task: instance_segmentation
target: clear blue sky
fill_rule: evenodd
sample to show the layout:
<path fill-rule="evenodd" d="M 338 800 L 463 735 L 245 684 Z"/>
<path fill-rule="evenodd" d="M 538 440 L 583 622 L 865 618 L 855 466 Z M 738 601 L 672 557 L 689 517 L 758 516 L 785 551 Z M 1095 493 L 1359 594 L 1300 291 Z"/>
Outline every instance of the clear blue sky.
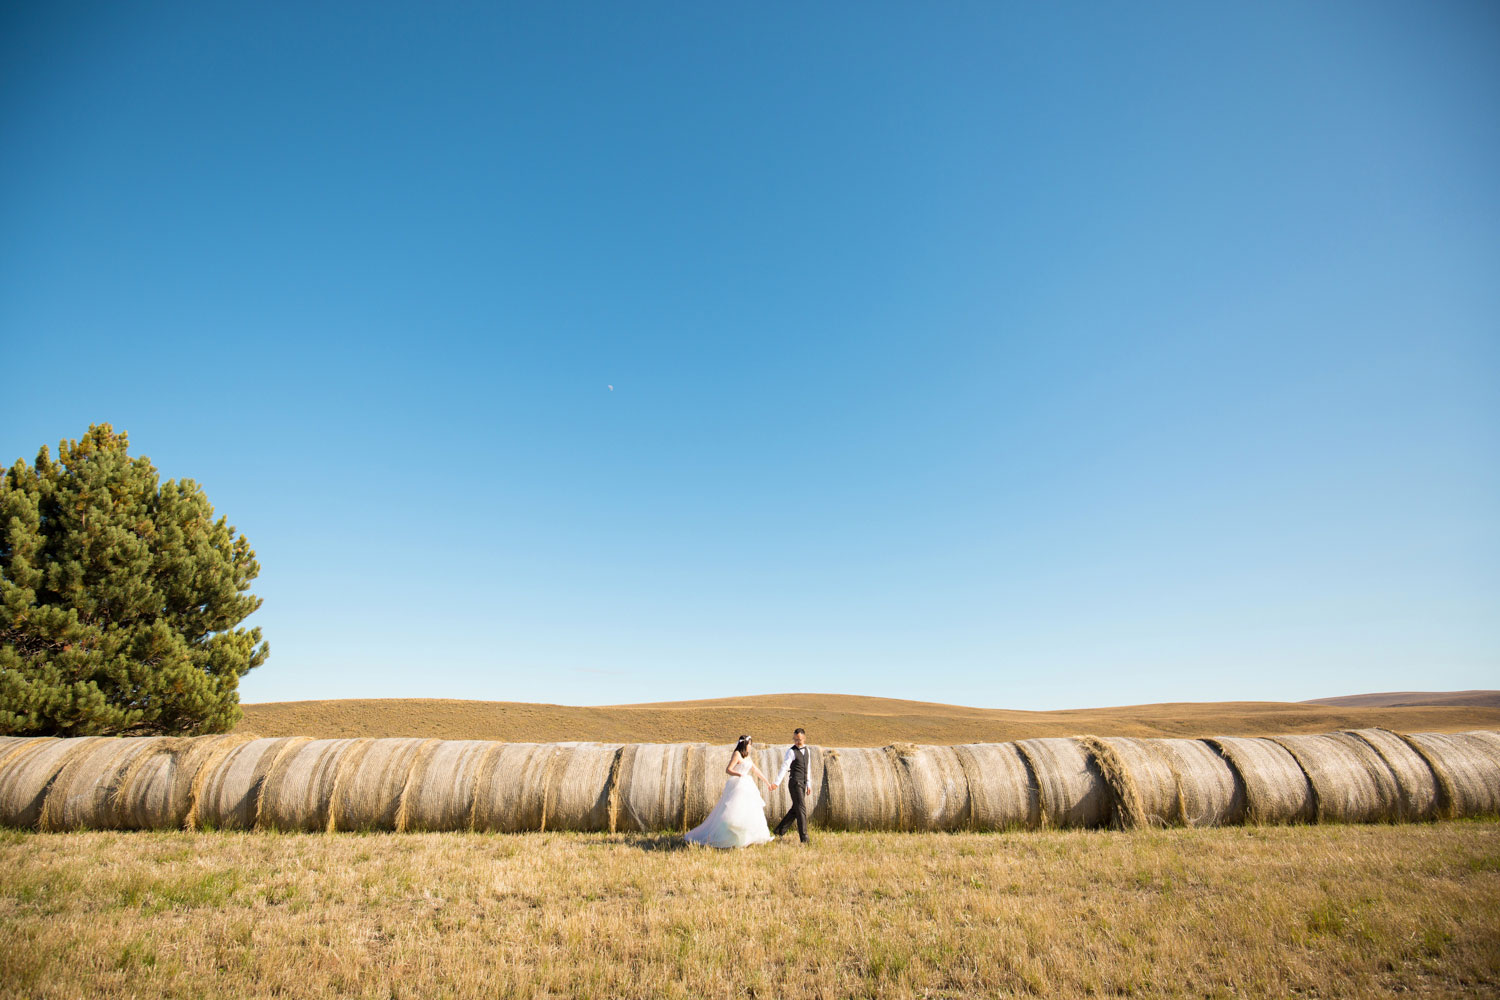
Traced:
<path fill-rule="evenodd" d="M 832 691 L 1034 709 L 1173 700 L 1296 699 L 1374 690 L 1500 687 L 1500 13 L 1493 2 L 1176 4 L 79 4 L 7 4 L 0 23 L 0 323 L 5 463 L 108 420 L 169 477 L 194 477 L 258 550 L 270 660 L 243 682 L 245 701 L 351 696 L 428 696 L 608 703 L 790 691 Z"/>

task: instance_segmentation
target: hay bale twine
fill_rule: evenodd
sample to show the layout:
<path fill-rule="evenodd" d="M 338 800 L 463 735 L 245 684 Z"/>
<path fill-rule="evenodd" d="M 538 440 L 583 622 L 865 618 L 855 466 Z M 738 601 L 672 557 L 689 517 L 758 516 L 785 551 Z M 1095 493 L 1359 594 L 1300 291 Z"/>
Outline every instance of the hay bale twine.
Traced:
<path fill-rule="evenodd" d="M 1289 751 L 1272 739 L 1252 737 L 1216 737 L 1205 741 L 1219 751 L 1239 777 L 1245 795 L 1245 822 L 1256 824 L 1282 824 L 1314 821 L 1316 814 L 1314 793 L 1305 773 Z"/>
<path fill-rule="evenodd" d="M 1042 738 L 1018 741 L 1016 745 L 1028 762 L 1038 784 L 1042 823 L 1046 826 L 1060 828 L 1088 828 L 1109 824 L 1113 811 L 1113 797 L 1108 785 L 1092 756 L 1076 738 Z"/>
<path fill-rule="evenodd" d="M 836 748 L 825 751 L 824 767 L 827 791 L 827 825 L 835 830 L 900 830 L 903 806 L 901 779 L 888 748 Z"/>
<path fill-rule="evenodd" d="M 695 768 L 699 796 L 707 778 L 706 763 L 708 744 L 630 744 L 623 747 L 618 769 L 616 800 L 616 829 L 624 831 L 646 832 L 683 831 L 688 817 L 688 778 Z M 695 815 L 701 805 L 694 808 Z"/>
<path fill-rule="evenodd" d="M 480 740 L 448 741 L 439 740 L 426 752 L 419 751 L 412 768 L 398 821 L 398 830 L 441 832 L 469 829 L 479 768 L 486 752 L 499 744 Z"/>
<path fill-rule="evenodd" d="M 421 738 L 381 738 L 368 741 L 359 752 L 345 751 L 339 765 L 340 771 L 331 796 L 327 830 L 395 830 L 396 817 L 412 764 L 417 754 L 428 741 Z"/>
<path fill-rule="evenodd" d="M 1275 737 L 1276 741 L 1291 753 L 1305 772 L 1314 792 L 1317 822 L 1344 822 L 1348 823 L 1390 821 L 1398 818 L 1402 806 L 1396 778 L 1391 769 L 1367 742 L 1346 734 L 1318 734 Z"/>
<path fill-rule="evenodd" d="M 554 744 L 514 743 L 495 743 L 485 752 L 478 766 L 470 828 L 477 832 L 518 832 L 543 830 L 545 821 L 551 760 L 558 750 Z"/>
<path fill-rule="evenodd" d="M 622 745 L 586 742 L 560 745 L 550 763 L 544 829 L 594 832 L 611 830 L 611 790 Z"/>
<path fill-rule="evenodd" d="M 313 739 L 299 746 L 285 748 L 266 774 L 261 787 L 256 818 L 256 827 L 285 831 L 320 832 L 328 829 L 332 805 L 346 757 L 351 765 L 376 741 L 369 739 L 338 738 L 334 739 Z"/>
<path fill-rule="evenodd" d="M 1024 757 L 1013 743 L 962 744 L 952 748 L 964 772 L 968 788 L 970 810 L 969 825 L 972 829 L 994 831 L 1020 828 L 1035 829 L 1041 824 L 1039 788 Z"/>
<path fill-rule="evenodd" d="M 190 805 L 184 824 L 187 829 L 251 830 L 255 827 L 261 795 L 266 776 L 282 756 L 312 741 L 310 737 L 275 737 L 271 738 L 255 738 L 243 743 L 225 743 L 216 748 L 197 769 L 191 780 Z"/>
<path fill-rule="evenodd" d="M 1419 733 L 1405 736 L 1405 741 L 1422 756 L 1435 773 L 1442 796 L 1440 814 L 1450 818 L 1464 818 L 1500 814 L 1500 758 L 1491 742 L 1473 733 Z"/>
<path fill-rule="evenodd" d="M 956 750 L 950 746 L 917 745 L 901 743 L 886 748 L 899 779 L 900 794 L 899 829 L 909 831 L 951 831 L 969 826 L 971 806 L 967 775 Z"/>
<path fill-rule="evenodd" d="M 72 755 L 53 780 L 38 821 L 38 828 L 47 831 L 119 829 L 116 791 L 135 758 L 152 751 L 166 739 L 161 737 L 144 738 L 104 738 Z"/>
<path fill-rule="evenodd" d="M 49 785 L 70 756 L 84 746 L 104 738 L 94 737 L 67 739 L 43 737 L 10 747 L 0 765 L 0 825 L 31 830 L 36 827 Z"/>
<path fill-rule="evenodd" d="M 1346 738 L 1356 738 L 1369 745 L 1390 769 L 1396 779 L 1398 799 L 1398 819 L 1416 821 L 1432 819 L 1437 815 L 1441 797 L 1437 776 L 1429 764 L 1399 735 L 1389 730 L 1377 728 L 1350 731 L 1341 735 Z"/>
<path fill-rule="evenodd" d="M 1238 824 L 1244 821 L 1246 810 L 1246 793 L 1239 776 L 1220 753 L 1205 741 L 1189 739 L 1159 739 L 1150 741 L 1168 761 L 1176 780 L 1178 792 L 1177 821 L 1187 826 L 1200 827 Z"/>

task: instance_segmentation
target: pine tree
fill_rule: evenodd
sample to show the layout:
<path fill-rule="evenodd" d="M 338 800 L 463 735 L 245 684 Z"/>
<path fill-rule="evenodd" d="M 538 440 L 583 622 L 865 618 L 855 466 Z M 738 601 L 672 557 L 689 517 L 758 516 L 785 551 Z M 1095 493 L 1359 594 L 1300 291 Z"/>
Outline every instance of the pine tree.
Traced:
<path fill-rule="evenodd" d="M 259 629 L 235 628 L 262 603 L 246 591 L 260 570 L 247 540 L 215 512 L 199 486 L 190 479 L 160 481 L 149 458 L 128 456 L 128 436 L 100 423 L 78 441 L 61 441 L 55 463 L 44 445 L 32 467 L 21 460 L 0 473 L 0 735 L 189 734 L 228 731 L 240 718 L 238 680 L 268 657 Z"/>

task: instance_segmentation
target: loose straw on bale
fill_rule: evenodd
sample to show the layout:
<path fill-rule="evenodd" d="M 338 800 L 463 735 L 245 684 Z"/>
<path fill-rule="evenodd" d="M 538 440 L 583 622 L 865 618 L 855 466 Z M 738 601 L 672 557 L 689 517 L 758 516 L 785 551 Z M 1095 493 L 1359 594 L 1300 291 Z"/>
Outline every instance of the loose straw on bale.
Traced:
<path fill-rule="evenodd" d="M 1109 740 L 1085 735 L 1078 738 L 1079 745 L 1092 759 L 1112 794 L 1111 824 L 1118 828 L 1127 829 L 1169 825 L 1175 821 L 1177 813 L 1177 787 L 1170 768 L 1154 751 L 1147 741 L 1120 738 Z"/>

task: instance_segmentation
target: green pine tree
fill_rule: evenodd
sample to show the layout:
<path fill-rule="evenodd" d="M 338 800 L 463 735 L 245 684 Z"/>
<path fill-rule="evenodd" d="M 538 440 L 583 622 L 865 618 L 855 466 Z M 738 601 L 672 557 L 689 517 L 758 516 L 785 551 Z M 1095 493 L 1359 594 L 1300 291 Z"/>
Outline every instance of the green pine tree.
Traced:
<path fill-rule="evenodd" d="M 235 628 L 262 603 L 247 590 L 260 569 L 246 539 L 215 512 L 197 483 L 187 479 L 163 483 L 147 457 L 129 457 L 127 436 L 104 424 L 91 426 L 81 441 L 61 441 L 55 463 L 44 445 L 33 468 L 21 460 L 0 473 L 0 735 L 191 734 L 228 731 L 240 718 L 238 679 L 265 660 L 269 651 L 258 629 Z"/>

